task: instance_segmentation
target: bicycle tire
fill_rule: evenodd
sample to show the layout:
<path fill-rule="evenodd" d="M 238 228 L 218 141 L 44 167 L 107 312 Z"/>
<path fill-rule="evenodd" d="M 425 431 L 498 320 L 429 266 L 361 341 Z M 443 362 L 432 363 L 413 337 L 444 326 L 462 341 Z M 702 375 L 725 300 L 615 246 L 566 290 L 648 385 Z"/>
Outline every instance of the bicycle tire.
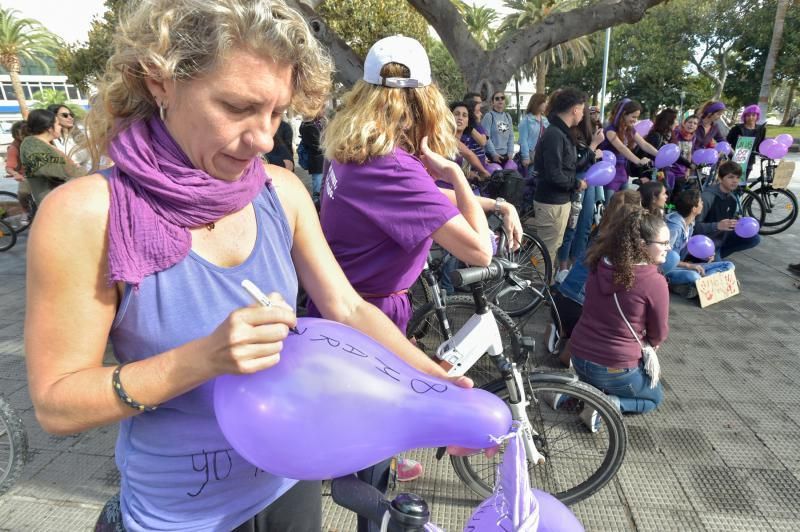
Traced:
<path fill-rule="evenodd" d="M 545 465 L 528 464 L 531 486 L 552 494 L 567 506 L 576 503 L 589 497 L 611 481 L 623 463 L 627 446 L 627 432 L 622 415 L 605 394 L 583 382 L 542 382 L 538 380 L 529 384 L 533 396 L 527 410 L 530 423 L 539 435 L 536 439 L 537 448 L 546 458 Z M 489 459 L 483 453 L 465 457 L 451 455 L 451 463 L 458 477 L 475 493 L 482 498 L 489 497 L 492 493 L 502 452 Z M 602 420 L 602 425 L 598 433 L 590 433 L 578 416 L 578 407 L 587 404 L 597 410 Z M 566 394 L 574 408 L 554 410 L 541 399 L 545 392 Z M 482 387 L 508 402 L 508 391 L 504 381 L 496 381 Z"/>
<path fill-rule="evenodd" d="M 407 330 L 407 338 L 415 340 L 417 347 L 434 360 L 437 349 L 445 339 L 440 321 L 433 303 L 429 303 L 415 312 L 410 321 Z M 493 312 L 499 328 L 506 358 L 513 361 L 520 361 L 522 357 L 521 336 L 517 330 L 514 321 L 503 311 L 490 302 L 489 307 Z M 451 331 L 458 331 L 475 312 L 475 305 L 471 296 L 459 296 L 450 296 L 445 299 L 445 312 Z M 473 380 L 476 386 L 481 386 L 500 378 L 500 374 L 492 360 L 488 356 L 484 356 L 465 374 Z"/>
<path fill-rule="evenodd" d="M 523 233 L 519 249 L 506 255 L 510 261 L 519 264 L 520 268 L 509 274 L 511 277 L 530 284 L 528 288 L 519 289 L 503 290 L 510 286 L 510 281 L 506 277 L 493 283 L 487 283 L 486 290 L 487 298 L 496 305 L 501 308 L 511 317 L 518 317 L 524 315 L 534 308 L 541 299 L 540 295 L 548 284 L 547 280 L 552 279 L 552 265 L 549 253 L 545 245 L 537 235 L 528 233 Z"/>
<path fill-rule="evenodd" d="M 14 229 L 0 219 L 0 252 L 5 252 L 12 248 L 15 244 L 17 240 L 17 235 Z"/>
<path fill-rule="evenodd" d="M 428 283 L 424 276 L 420 275 L 408 290 L 408 294 L 412 310 L 413 313 L 418 309 L 425 306 L 433 301 L 433 290 Z"/>
<path fill-rule="evenodd" d="M 798 201 L 794 193 L 789 190 L 762 186 L 751 191 L 760 198 L 764 209 L 764 221 L 759 230 L 759 234 L 766 235 L 773 235 L 784 231 L 793 225 L 798 216 Z M 747 206 L 752 210 L 752 203 Z"/>
<path fill-rule="evenodd" d="M 17 194 L 7 191 L 0 191 L 0 220 L 12 227 L 17 234 L 24 232 L 31 225 L 36 210 L 35 205 L 32 201 L 28 207 L 22 205 Z"/>
<path fill-rule="evenodd" d="M 0 396 L 0 496 L 8 491 L 19 478 L 27 460 L 28 443 L 27 436 L 22 420 L 16 412 L 4 398 Z"/>
<path fill-rule="evenodd" d="M 741 198 L 739 198 L 742 214 L 756 219 L 759 224 L 759 227 L 763 227 L 766 215 L 766 209 L 760 196 L 749 190 L 741 190 Z"/>

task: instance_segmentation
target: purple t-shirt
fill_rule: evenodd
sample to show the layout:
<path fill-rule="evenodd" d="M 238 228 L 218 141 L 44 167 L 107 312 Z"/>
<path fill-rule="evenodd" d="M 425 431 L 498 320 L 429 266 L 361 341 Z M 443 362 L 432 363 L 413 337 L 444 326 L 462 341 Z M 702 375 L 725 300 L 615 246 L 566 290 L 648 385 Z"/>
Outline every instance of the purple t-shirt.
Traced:
<path fill-rule="evenodd" d="M 459 214 L 458 210 L 437 187 L 420 160 L 397 147 L 391 154 L 370 159 L 362 164 L 332 162 L 326 175 L 321 205 L 321 223 L 324 234 L 336 258 L 350 282 L 359 293 L 382 310 L 404 331 L 411 313 L 406 294 L 396 295 L 392 294 L 409 288 L 420 274 L 432 243 L 431 235 L 453 217 Z"/>
<path fill-rule="evenodd" d="M 608 140 L 607 135 L 609 131 L 614 132 L 626 146 L 630 146 L 630 143 L 620 137 L 616 126 L 612 125 L 607 125 L 604 129 L 607 138 L 598 146 L 599 149 L 612 152 L 616 157 L 616 163 L 615 176 L 610 183 L 605 186 L 606 188 L 617 191 L 628 181 L 627 165 L 627 159 L 619 153 L 618 149 Z"/>

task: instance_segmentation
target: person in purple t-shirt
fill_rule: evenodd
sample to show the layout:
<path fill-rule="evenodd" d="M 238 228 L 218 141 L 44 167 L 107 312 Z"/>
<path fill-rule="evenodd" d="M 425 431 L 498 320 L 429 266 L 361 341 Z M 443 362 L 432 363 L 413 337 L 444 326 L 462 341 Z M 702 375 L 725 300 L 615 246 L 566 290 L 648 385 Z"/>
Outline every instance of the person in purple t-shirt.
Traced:
<path fill-rule="evenodd" d="M 607 202 L 614 192 L 627 187 L 628 181 L 628 173 L 627 168 L 628 162 L 641 166 L 649 163 L 650 159 L 646 157 L 640 158 L 636 156 L 632 150 L 637 145 L 645 152 L 653 156 L 657 155 L 657 150 L 633 129 L 643 109 L 638 102 L 625 98 L 614 107 L 608 125 L 604 128 L 605 140 L 598 149 L 610 151 L 616 155 L 617 159 L 615 177 L 605 188 Z"/>
<path fill-rule="evenodd" d="M 515 210 L 504 203 L 475 196 L 459 166 L 451 160 L 457 152 L 456 123 L 437 87 L 432 84 L 429 62 L 425 50 L 415 39 L 397 35 L 380 40 L 370 49 L 365 62 L 364 75 L 343 98 L 343 106 L 328 125 L 323 140 L 326 158 L 332 162 L 325 176 L 321 199 L 321 221 L 324 234 L 335 256 L 347 277 L 359 294 L 385 312 L 401 331 L 405 331 L 412 312 L 406 291 L 420 274 L 433 240 L 460 259 L 470 265 L 488 265 L 492 254 L 489 229 L 484 211 L 498 208 L 503 214 L 516 246 L 521 236 L 521 227 Z M 407 462 L 399 467 L 401 481 L 420 475 L 421 466 L 407 467 Z M 436 178 L 452 186 L 452 190 L 437 189 Z M 308 310 L 313 314 L 320 302 L 314 300 Z"/>

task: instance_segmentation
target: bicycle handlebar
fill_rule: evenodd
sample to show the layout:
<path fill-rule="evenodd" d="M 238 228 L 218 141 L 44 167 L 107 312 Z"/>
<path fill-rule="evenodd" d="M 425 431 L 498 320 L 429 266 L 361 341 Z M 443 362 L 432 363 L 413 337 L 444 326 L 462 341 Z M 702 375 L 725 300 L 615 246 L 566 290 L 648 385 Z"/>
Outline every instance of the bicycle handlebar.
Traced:
<path fill-rule="evenodd" d="M 378 489 L 359 479 L 354 475 L 350 475 L 333 479 L 331 485 L 331 495 L 335 503 L 351 511 L 377 525 L 381 525 L 386 513 L 389 512 L 388 531 L 393 532 L 423 532 L 430 518 L 428 507 L 424 500 L 413 494 L 401 493 L 390 503 Z"/>
<path fill-rule="evenodd" d="M 493 258 L 489 266 L 485 267 L 471 267 L 455 270 L 450 275 L 453 286 L 457 288 L 462 286 L 474 284 L 483 281 L 498 279 L 503 276 L 505 263 L 510 264 L 502 259 Z"/>

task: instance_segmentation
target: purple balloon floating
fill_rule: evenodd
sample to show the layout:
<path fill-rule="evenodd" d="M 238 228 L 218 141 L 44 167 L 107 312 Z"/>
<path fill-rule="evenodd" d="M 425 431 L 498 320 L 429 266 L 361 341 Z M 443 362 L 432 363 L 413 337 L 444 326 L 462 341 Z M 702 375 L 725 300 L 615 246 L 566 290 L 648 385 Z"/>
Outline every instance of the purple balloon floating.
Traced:
<path fill-rule="evenodd" d="M 699 259 L 706 259 L 714 255 L 715 251 L 715 247 L 713 241 L 705 235 L 695 235 L 690 238 L 687 244 L 688 250 L 691 255 Z"/>
<path fill-rule="evenodd" d="M 787 133 L 783 133 L 775 137 L 775 141 L 780 144 L 788 148 L 795 142 L 793 136 Z"/>
<path fill-rule="evenodd" d="M 602 153 L 602 161 L 610 163 L 616 165 L 617 160 L 616 155 L 612 152 L 608 150 L 603 150 Z"/>
<path fill-rule="evenodd" d="M 416 370 L 374 340 L 354 329 L 332 321 L 313 318 L 299 318 L 297 327 L 299 334 L 291 333 L 284 342 L 280 362 L 272 368 L 249 375 L 224 375 L 217 378 L 214 387 L 214 407 L 219 426 L 233 448 L 249 462 L 267 472 L 290 478 L 304 480 L 333 478 L 355 472 L 401 452 L 415 448 L 454 445 L 475 449 L 493 446 L 492 438 L 508 434 L 512 422 L 509 408 L 496 396 L 480 389 L 464 389 Z"/>
<path fill-rule="evenodd" d="M 667 143 L 659 149 L 654 162 L 656 168 L 661 169 L 670 166 L 676 162 L 680 155 L 680 149 L 677 144 Z"/>
<path fill-rule="evenodd" d="M 634 125 L 634 129 L 639 135 L 643 137 L 647 135 L 647 134 L 651 129 L 654 123 L 650 119 L 646 119 L 638 122 Z"/>
<path fill-rule="evenodd" d="M 606 161 L 601 161 L 592 165 L 587 171 L 584 179 L 589 186 L 602 186 L 606 185 L 612 181 L 616 173 L 616 165 Z"/>
<path fill-rule="evenodd" d="M 759 144 L 758 152 L 771 159 L 780 159 L 788 153 L 788 147 L 778 142 L 774 139 L 766 139 Z"/>
<path fill-rule="evenodd" d="M 734 230 L 737 235 L 743 238 L 751 238 L 758 234 L 760 227 L 758 221 L 751 217 L 743 217 L 738 220 Z"/>
<path fill-rule="evenodd" d="M 718 153 L 726 155 L 730 154 L 732 150 L 731 145 L 726 141 L 722 141 L 717 144 L 715 148 Z"/>

